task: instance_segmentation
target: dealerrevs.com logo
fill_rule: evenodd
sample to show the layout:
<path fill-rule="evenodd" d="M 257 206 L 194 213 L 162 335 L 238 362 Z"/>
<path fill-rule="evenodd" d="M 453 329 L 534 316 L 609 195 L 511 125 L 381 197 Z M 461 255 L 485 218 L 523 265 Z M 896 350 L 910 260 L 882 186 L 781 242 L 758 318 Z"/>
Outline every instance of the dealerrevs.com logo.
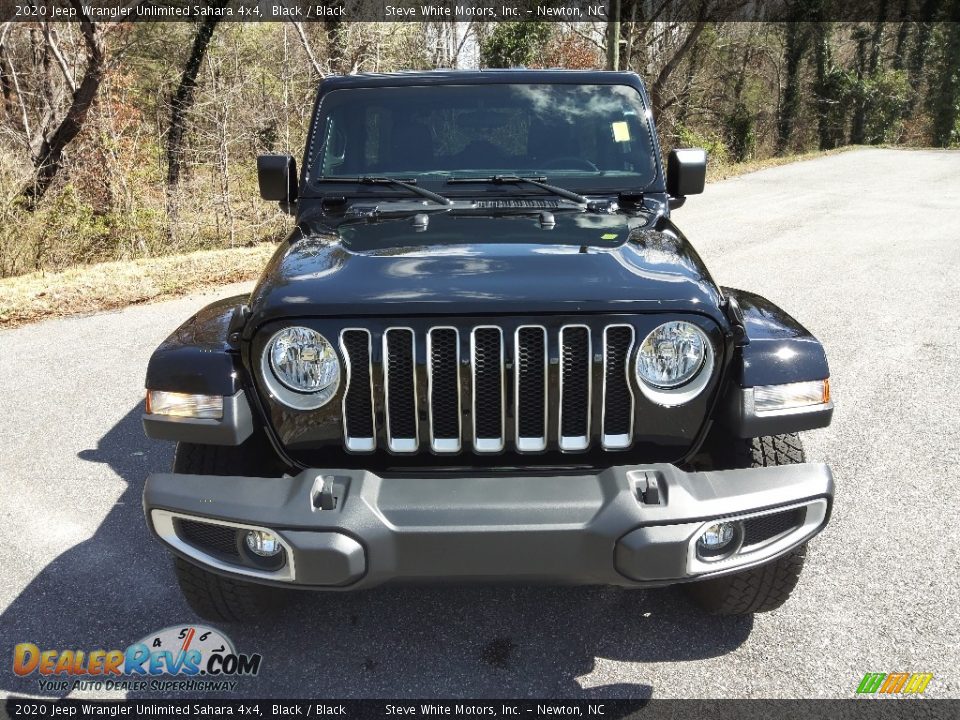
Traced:
<path fill-rule="evenodd" d="M 165 691 L 234 691 L 239 677 L 257 676 L 263 658 L 259 653 L 249 654 L 237 653 L 231 640 L 223 633 L 211 627 L 196 625 L 172 626 L 146 636 L 123 650 L 42 649 L 35 644 L 27 642 L 15 646 L 13 656 L 13 672 L 22 677 L 37 674 L 40 692 L 68 692 L 74 690 Z"/>

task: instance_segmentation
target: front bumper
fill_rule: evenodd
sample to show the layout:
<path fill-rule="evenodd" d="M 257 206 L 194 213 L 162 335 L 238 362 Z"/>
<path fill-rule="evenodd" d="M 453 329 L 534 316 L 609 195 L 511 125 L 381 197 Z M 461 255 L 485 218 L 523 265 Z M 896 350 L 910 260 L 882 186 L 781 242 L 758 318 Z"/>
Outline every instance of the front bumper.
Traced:
<path fill-rule="evenodd" d="M 826 464 L 804 464 L 740 470 L 686 473 L 669 464 L 612 467 L 596 474 L 509 476 L 503 474 L 449 477 L 381 477 L 363 470 L 306 470 L 294 477 L 266 478 L 155 474 L 148 478 L 142 499 L 150 528 L 173 552 L 212 571 L 268 584 L 329 589 L 357 589 L 395 580 L 503 580 L 638 586 L 665 585 L 724 574 L 767 562 L 811 538 L 826 526 L 832 506 L 833 479 Z M 698 556 L 695 543 L 705 527 L 720 518 L 741 522 L 736 552 L 709 561 Z M 278 535 L 284 548 L 282 566 L 266 569 L 246 556 L 242 539 L 248 529 L 266 529 Z M 220 536 L 236 535 L 236 556 L 205 546 L 204 534 L 183 533 L 184 522 L 212 524 Z"/>

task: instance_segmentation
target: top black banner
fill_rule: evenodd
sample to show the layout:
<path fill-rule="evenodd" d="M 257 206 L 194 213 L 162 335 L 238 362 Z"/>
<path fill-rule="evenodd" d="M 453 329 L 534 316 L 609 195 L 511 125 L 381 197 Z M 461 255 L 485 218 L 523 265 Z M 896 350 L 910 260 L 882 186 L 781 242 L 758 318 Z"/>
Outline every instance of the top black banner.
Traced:
<path fill-rule="evenodd" d="M 624 22 L 675 22 L 705 20 L 712 22 L 813 22 L 838 21 L 883 22 L 960 21 L 957 9 L 960 4 L 949 0 L 478 0 L 0 0 L 0 22 L 77 22 L 85 20 L 104 23 L 194 21 L 212 17 L 225 21 L 258 22 L 353 22 L 358 21 L 433 22 L 494 22 L 498 21 L 595 22 L 619 19 Z"/>

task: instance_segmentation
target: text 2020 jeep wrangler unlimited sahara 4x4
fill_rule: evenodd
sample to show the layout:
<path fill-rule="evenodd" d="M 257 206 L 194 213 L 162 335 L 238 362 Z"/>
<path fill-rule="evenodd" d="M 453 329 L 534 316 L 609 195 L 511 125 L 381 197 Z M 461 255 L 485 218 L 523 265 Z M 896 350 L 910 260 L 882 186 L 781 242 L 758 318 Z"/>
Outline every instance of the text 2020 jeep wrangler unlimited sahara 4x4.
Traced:
<path fill-rule="evenodd" d="M 747 613 L 779 608 L 798 581 L 807 541 L 826 526 L 834 487 L 828 466 L 806 463 L 796 432 L 828 425 L 832 412 L 824 348 L 799 323 L 763 297 L 718 286 L 669 215 L 687 196 L 703 190 L 706 158 L 701 150 L 672 151 L 665 172 L 645 90 L 636 74 L 513 70 L 330 77 L 320 87 L 300 175 L 290 156 L 262 156 L 258 162 L 261 193 L 296 215 L 296 227 L 273 257 L 252 293 L 219 301 L 190 318 L 157 349 L 149 362 L 144 427 L 149 437 L 178 441 L 174 473 L 150 475 L 142 497 L 149 527 L 174 555 L 178 581 L 191 606 L 207 619 L 240 620 L 265 607 L 273 586 L 348 591 L 395 580 L 468 579 L 606 584 L 640 588 L 684 583 L 697 603 L 716 613 Z"/>

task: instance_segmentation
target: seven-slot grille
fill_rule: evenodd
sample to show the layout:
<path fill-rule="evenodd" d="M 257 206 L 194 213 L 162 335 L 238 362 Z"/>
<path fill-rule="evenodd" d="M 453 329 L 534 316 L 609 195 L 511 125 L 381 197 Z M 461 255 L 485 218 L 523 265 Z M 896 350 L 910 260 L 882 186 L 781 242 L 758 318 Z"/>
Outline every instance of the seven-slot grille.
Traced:
<path fill-rule="evenodd" d="M 627 373 L 636 333 L 630 324 L 608 324 L 595 333 L 588 325 L 569 324 L 551 331 L 540 325 L 524 324 L 507 333 L 501 326 L 480 324 L 472 327 L 436 326 L 423 330 L 393 326 L 378 334 L 359 327 L 342 330 L 339 342 L 348 368 L 342 403 L 345 448 L 358 453 L 384 448 L 394 453 L 413 453 L 427 449 L 443 455 L 469 450 L 478 453 L 497 453 L 508 449 L 530 454 L 556 448 L 567 452 L 587 451 L 592 443 L 591 424 L 599 421 L 601 444 L 606 451 L 630 448 L 633 438 L 634 397 Z M 381 356 L 374 359 L 374 348 L 380 348 Z"/>

